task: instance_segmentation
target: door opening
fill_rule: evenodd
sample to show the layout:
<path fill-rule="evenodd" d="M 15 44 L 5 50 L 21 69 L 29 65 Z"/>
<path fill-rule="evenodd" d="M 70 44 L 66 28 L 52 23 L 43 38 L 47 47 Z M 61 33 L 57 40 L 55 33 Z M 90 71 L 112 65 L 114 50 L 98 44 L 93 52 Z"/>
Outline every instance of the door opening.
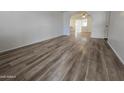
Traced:
<path fill-rule="evenodd" d="M 71 16 L 70 23 L 70 36 L 78 38 L 86 38 L 87 39 L 91 37 L 91 31 L 92 25 L 91 27 L 92 23 L 91 25 L 92 21 L 92 19 L 90 15 L 86 12 L 79 12 L 81 13 L 77 13 Z"/>

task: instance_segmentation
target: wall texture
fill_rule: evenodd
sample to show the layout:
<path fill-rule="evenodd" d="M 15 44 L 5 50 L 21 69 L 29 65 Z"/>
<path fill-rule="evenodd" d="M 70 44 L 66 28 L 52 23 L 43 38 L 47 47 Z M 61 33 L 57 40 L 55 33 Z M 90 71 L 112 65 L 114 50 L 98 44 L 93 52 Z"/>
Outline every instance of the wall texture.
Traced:
<path fill-rule="evenodd" d="M 111 46 L 116 54 L 117 54 L 121 61 L 124 63 L 124 12 L 117 12 L 113 11 L 115 12 L 111 12 L 110 21 L 110 25 L 109 29 L 108 38 L 109 40 L 108 41 Z"/>
<path fill-rule="evenodd" d="M 107 36 L 105 36 L 105 32 L 106 18 L 106 12 L 104 11 L 89 11 L 87 12 L 91 15 L 92 19 L 92 31 L 91 29 L 92 33 L 92 37 L 95 38 L 103 38 Z M 70 28 L 69 30 L 70 19 L 72 15 L 78 13 L 73 11 L 72 11 L 70 12 L 64 12 L 64 34 L 69 35 L 69 32 Z"/>
<path fill-rule="evenodd" d="M 88 13 L 92 16 L 92 37 L 95 38 L 105 38 L 106 36 L 105 37 L 105 32 L 106 18 L 106 12 L 102 11 L 93 11 Z"/>
<path fill-rule="evenodd" d="M 51 38 L 58 36 L 63 34 L 63 17 L 62 12 L 0 12 L 0 51 L 4 51 L 12 49 L 23 46 L 34 43 L 38 42 Z"/>

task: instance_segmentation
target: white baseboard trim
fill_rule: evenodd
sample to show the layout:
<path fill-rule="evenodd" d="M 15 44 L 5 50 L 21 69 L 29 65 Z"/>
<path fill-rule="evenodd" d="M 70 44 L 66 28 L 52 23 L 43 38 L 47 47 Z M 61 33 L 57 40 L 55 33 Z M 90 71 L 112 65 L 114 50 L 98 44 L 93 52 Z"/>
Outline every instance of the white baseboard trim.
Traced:
<path fill-rule="evenodd" d="M 124 66 L 124 61 L 119 55 L 115 49 L 114 49 L 109 41 L 107 41 L 107 42 L 114 52 L 119 59 L 122 63 Z"/>

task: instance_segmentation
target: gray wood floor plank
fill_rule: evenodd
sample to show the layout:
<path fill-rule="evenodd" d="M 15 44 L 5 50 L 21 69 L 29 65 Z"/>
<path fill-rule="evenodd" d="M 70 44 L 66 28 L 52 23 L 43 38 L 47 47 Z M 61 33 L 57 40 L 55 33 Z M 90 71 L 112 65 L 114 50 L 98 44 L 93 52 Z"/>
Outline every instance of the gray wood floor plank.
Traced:
<path fill-rule="evenodd" d="M 124 66 L 119 60 L 110 47 L 103 39 L 96 39 L 92 38 L 86 41 L 81 40 L 67 36 L 62 36 L 55 38 L 51 39 L 41 42 L 27 46 L 13 50 L 2 53 L 0 53 L 0 81 L 4 80 L 9 81 L 9 80 L 16 81 L 32 81 L 30 80 L 36 81 L 34 80 L 41 81 L 56 81 L 60 80 L 69 81 L 98 81 L 109 81 L 107 80 L 113 81 L 120 80 L 124 80 Z"/>

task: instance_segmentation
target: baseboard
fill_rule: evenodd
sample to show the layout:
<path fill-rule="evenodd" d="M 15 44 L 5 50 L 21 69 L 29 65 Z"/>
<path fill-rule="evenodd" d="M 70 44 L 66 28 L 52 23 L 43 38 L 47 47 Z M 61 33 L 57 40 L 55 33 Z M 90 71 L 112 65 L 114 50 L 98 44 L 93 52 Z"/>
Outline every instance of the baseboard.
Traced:
<path fill-rule="evenodd" d="M 115 49 L 114 49 L 109 41 L 107 41 L 107 42 L 113 51 L 122 63 L 124 66 L 124 61 L 119 55 Z"/>
<path fill-rule="evenodd" d="M 0 54 L 6 52 L 7 52 L 21 48 L 35 44 L 45 41 L 51 39 L 56 38 L 62 36 L 67 36 L 65 35 L 61 35 L 57 36 L 54 36 L 43 40 L 31 43 L 23 45 L 24 46 L 13 47 L 15 48 L 8 49 L 1 51 L 0 50 Z"/>

